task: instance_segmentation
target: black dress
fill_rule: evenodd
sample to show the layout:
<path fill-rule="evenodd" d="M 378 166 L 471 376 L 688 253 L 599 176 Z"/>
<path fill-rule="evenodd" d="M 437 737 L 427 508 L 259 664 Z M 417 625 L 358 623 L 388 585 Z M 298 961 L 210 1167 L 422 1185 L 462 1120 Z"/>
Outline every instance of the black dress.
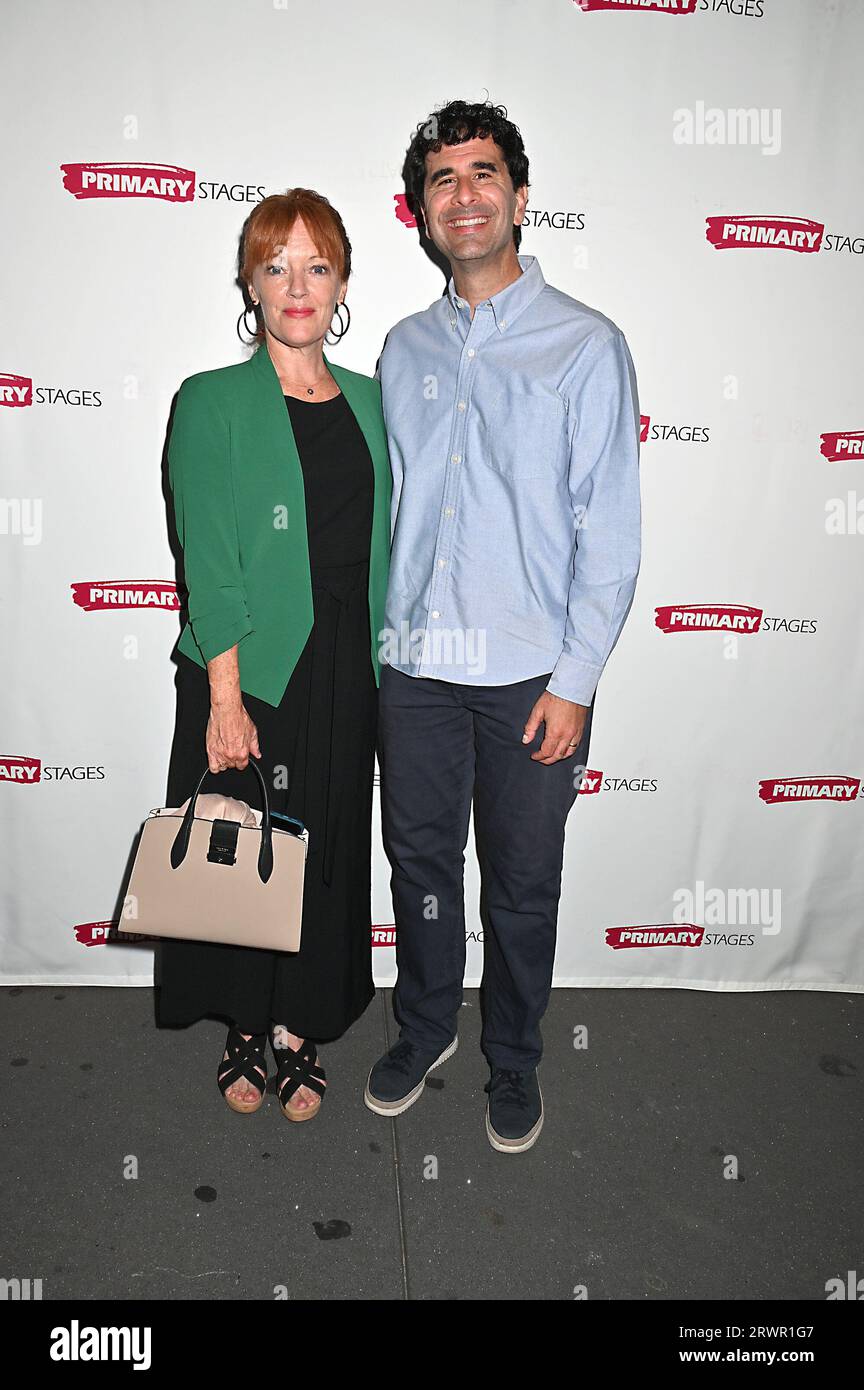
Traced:
<path fill-rule="evenodd" d="M 377 697 L 371 654 L 368 583 L 374 473 L 365 438 L 343 394 L 319 403 L 285 396 L 304 476 L 314 618 L 313 629 L 277 708 L 243 691 L 243 703 L 256 728 L 272 809 L 300 818 L 309 829 L 300 950 L 289 952 L 166 939 L 157 946 L 158 1025 L 184 1026 L 208 1014 L 226 1018 L 247 1034 L 266 1032 L 272 1020 L 298 1036 L 321 1042 L 339 1037 L 363 1012 L 374 995 L 371 961 L 371 825 Z M 210 709 L 207 670 L 178 651 L 176 723 L 170 759 L 166 805 L 177 806 L 192 794 L 207 763 L 205 735 Z M 258 779 L 249 767 L 209 775 L 201 791 L 224 792 L 262 810 Z"/>

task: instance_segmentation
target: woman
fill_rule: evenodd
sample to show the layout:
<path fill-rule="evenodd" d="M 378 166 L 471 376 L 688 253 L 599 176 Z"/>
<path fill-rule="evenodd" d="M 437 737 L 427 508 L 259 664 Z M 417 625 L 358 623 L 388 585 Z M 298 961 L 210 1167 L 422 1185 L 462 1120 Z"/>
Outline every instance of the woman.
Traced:
<path fill-rule="evenodd" d="M 248 758 L 260 758 L 272 809 L 302 820 L 309 830 L 300 949 L 292 953 L 172 939 L 161 942 L 159 1025 L 187 1025 L 206 1014 L 222 1015 L 232 1022 L 216 1080 L 230 1108 L 248 1114 L 263 1104 L 267 1073 L 265 1047 L 268 1030 L 277 1066 L 276 1090 L 284 1113 L 293 1120 L 311 1119 L 321 1106 L 326 1079 L 315 1044 L 342 1035 L 372 999 L 370 907 L 371 819 L 378 678 L 377 635 L 383 623 L 389 544 L 390 472 L 378 381 L 328 363 L 322 347 L 336 313 L 340 329 L 352 253 L 341 218 L 324 197 L 304 188 L 265 198 L 251 213 L 242 232 L 239 280 L 255 312 L 257 351 L 244 363 L 191 376 L 180 388 L 169 442 L 169 473 L 188 590 L 188 619 L 178 641 L 177 710 L 166 803 L 177 807 L 192 794 L 206 766 L 224 775 L 208 787 L 262 808 L 259 787 Z"/>

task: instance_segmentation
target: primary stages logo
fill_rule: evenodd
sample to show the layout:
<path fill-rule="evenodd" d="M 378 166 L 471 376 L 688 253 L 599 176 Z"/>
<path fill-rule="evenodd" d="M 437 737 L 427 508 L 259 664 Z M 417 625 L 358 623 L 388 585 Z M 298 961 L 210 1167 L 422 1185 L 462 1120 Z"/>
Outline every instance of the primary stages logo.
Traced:
<path fill-rule="evenodd" d="M 703 943 L 704 928 L 696 924 L 658 923 L 606 928 L 606 944 L 615 950 L 651 946 L 674 946 L 697 947 Z"/>
<path fill-rule="evenodd" d="M 805 635 L 815 635 L 818 620 L 810 618 L 765 616 L 763 610 L 749 605 L 692 603 L 688 604 L 658 606 L 655 610 L 655 626 L 666 634 L 713 631 L 734 635 L 752 635 L 758 632 L 784 632 Z"/>
<path fill-rule="evenodd" d="M 606 10 L 621 11 L 649 11 L 668 14 L 691 14 L 695 12 L 697 0 L 575 0 L 577 7 L 587 13 Z"/>
<path fill-rule="evenodd" d="M 39 759 L 26 756 L 6 755 L 0 757 L 0 783 L 5 782 L 17 785 L 32 785 L 40 782 L 41 764 Z"/>
<path fill-rule="evenodd" d="M 405 194 L 398 193 L 393 195 L 395 206 L 395 213 L 396 217 L 402 224 L 408 228 L 417 228 L 417 223 L 416 218 L 411 211 Z"/>
<path fill-rule="evenodd" d="M 126 945 L 136 942 L 145 942 L 159 939 L 136 933 L 124 931 L 120 933 L 118 929 L 119 924 L 111 919 L 75 924 L 73 930 L 76 942 L 88 948 L 106 945 Z"/>
<path fill-rule="evenodd" d="M 77 581 L 70 584 L 73 602 L 86 612 L 101 610 L 124 608 L 156 608 L 166 611 L 178 611 L 180 605 L 176 590 L 176 582 L 153 580 L 124 581 L 120 580 L 103 580 L 99 581 Z"/>
<path fill-rule="evenodd" d="M 14 755 L 0 755 L 0 782 L 17 785 L 33 785 L 43 782 L 97 780 L 105 780 L 105 771 L 104 766 L 43 765 L 39 758 Z"/>
<path fill-rule="evenodd" d="M 61 164 L 64 188 L 77 199 L 106 198 L 149 198 L 171 202 L 192 202 L 195 192 L 195 172 L 178 166 L 152 163 L 105 163 L 88 162 Z"/>
<path fill-rule="evenodd" d="M 832 462 L 845 460 L 850 458 L 861 459 L 864 455 L 864 431 L 839 431 L 835 432 L 825 432 L 820 435 L 821 442 L 820 451 L 825 459 Z"/>
<path fill-rule="evenodd" d="M 658 788 L 657 777 L 629 777 L 606 775 L 602 771 L 585 768 L 582 772 L 578 793 L 579 796 L 592 795 L 599 795 L 601 791 L 656 792 Z"/>
<path fill-rule="evenodd" d="M 197 200 L 254 203 L 262 201 L 266 195 L 264 186 L 244 183 L 199 179 L 194 171 L 170 164 L 85 162 L 60 164 L 64 188 L 78 200 L 98 198 L 147 198 L 173 203 L 189 203 Z"/>
<path fill-rule="evenodd" d="M 820 250 L 825 225 L 806 218 L 742 214 L 738 215 L 713 215 L 706 218 L 706 239 L 718 250 L 734 248 L 763 248 L 784 249 L 802 253 L 814 253 Z"/>
<path fill-rule="evenodd" d="M 104 920 L 93 922 L 76 924 L 73 929 L 77 942 L 87 947 L 106 944 L 116 936 L 116 924 L 109 920 Z"/>
<path fill-rule="evenodd" d="M 655 610 L 655 626 L 665 633 L 704 631 L 708 630 L 747 635 L 758 632 L 763 611 L 746 605 L 730 604 L 694 604 L 658 606 Z"/>
<path fill-rule="evenodd" d="M 756 933 L 736 931 L 707 932 L 705 926 L 691 922 L 675 922 L 624 926 L 607 928 L 605 932 L 605 944 L 613 950 L 631 949 L 651 947 L 723 947 L 746 948 L 756 946 Z M 774 929 L 768 928 L 768 935 Z"/>
<path fill-rule="evenodd" d="M 664 424 L 656 422 L 652 425 L 650 416 L 642 414 L 640 418 L 640 442 L 644 443 L 653 440 L 701 443 L 709 443 L 709 426 L 704 426 L 668 423 Z"/>
<path fill-rule="evenodd" d="M 723 13 L 739 17 L 764 18 L 764 0 L 574 0 L 575 5 L 585 13 L 600 12 L 641 12 L 680 15 L 693 15 L 698 8 L 700 12 Z"/>
<path fill-rule="evenodd" d="M 825 234 L 824 224 L 808 218 L 793 216 L 727 214 L 706 216 L 706 239 L 716 250 L 737 249 L 752 249 L 785 250 L 803 254 L 813 254 L 821 252 L 844 252 L 857 255 L 864 254 L 864 237 L 833 233 Z"/>
<path fill-rule="evenodd" d="M 101 407 L 102 403 L 99 391 L 87 388 L 40 386 L 34 387 L 31 378 L 12 373 L 0 373 L 0 406 L 11 408 L 30 407 L 37 404 Z"/>
<path fill-rule="evenodd" d="M 861 791 L 861 778 L 845 775 L 824 774 L 767 779 L 759 781 L 758 795 L 765 804 L 781 804 L 805 800 L 830 801 L 848 804 L 859 798 Z"/>

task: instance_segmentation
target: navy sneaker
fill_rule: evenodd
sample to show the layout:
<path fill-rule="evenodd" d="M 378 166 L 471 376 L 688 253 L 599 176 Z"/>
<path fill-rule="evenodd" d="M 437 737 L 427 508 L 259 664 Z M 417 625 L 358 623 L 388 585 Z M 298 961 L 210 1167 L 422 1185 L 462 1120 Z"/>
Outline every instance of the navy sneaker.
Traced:
<path fill-rule="evenodd" d="M 426 1076 L 454 1053 L 459 1039 L 455 1038 L 441 1053 L 423 1051 L 406 1039 L 398 1041 L 370 1070 L 364 1095 L 365 1105 L 376 1113 L 384 1115 L 398 1115 L 411 1106 L 420 1096 L 424 1087 Z"/>
<path fill-rule="evenodd" d="M 536 1071 L 524 1072 L 494 1067 L 490 1080 L 483 1088 L 489 1095 L 486 1113 L 486 1130 L 489 1141 L 493 1148 L 501 1152 L 523 1152 L 534 1144 L 543 1125 L 543 1103 Z"/>

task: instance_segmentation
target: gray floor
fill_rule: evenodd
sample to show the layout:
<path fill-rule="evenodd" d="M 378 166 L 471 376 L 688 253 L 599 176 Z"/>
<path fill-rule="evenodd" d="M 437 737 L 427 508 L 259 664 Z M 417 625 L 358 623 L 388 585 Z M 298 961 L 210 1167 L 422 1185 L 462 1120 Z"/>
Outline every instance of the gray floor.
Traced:
<path fill-rule="evenodd" d="M 547 1120 L 536 1147 L 524 1155 L 499 1155 L 486 1140 L 477 993 L 466 991 L 457 1053 L 431 1078 L 419 1103 L 395 1121 L 375 1116 L 361 1102 L 367 1068 L 396 1037 L 388 991 L 381 991 L 348 1037 L 322 1051 L 330 1092 L 317 1119 L 299 1126 L 284 1119 L 272 1094 L 255 1116 L 230 1113 L 214 1084 L 226 1027 L 210 1020 L 180 1031 L 156 1030 L 151 990 L 7 988 L 2 991 L 2 1277 L 42 1278 L 44 1299 L 270 1299 L 281 1286 L 292 1299 L 572 1299 L 581 1287 L 590 1299 L 825 1299 L 825 1281 L 862 1267 L 862 996 L 810 992 L 749 994 L 635 990 L 555 991 L 544 1024 L 545 1056 L 540 1071 Z M 588 1049 L 573 1048 L 574 1028 L 588 1027 Z M 723 1176 L 730 1156 L 738 1162 L 737 1180 Z M 138 1178 L 123 1177 L 134 1161 Z"/>

